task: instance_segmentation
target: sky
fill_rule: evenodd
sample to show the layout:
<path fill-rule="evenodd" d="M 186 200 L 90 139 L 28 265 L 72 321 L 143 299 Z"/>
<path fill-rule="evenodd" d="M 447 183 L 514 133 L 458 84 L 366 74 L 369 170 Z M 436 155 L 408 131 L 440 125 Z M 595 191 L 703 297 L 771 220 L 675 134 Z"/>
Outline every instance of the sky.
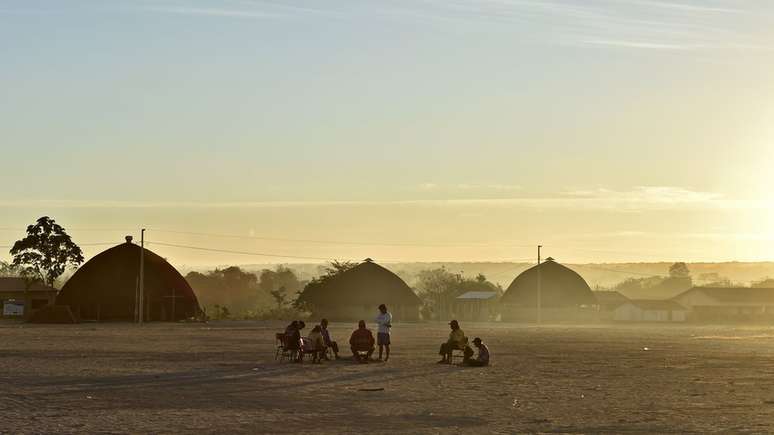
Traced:
<path fill-rule="evenodd" d="M 771 173 L 774 154 L 774 3 L 767 0 L 332 0 L 322 1 L 109 0 L 71 1 L 0 0 L 0 261 L 27 225 L 43 214 L 58 220 L 90 256 L 144 227 L 151 249 L 180 266 L 373 258 L 377 261 L 500 261 L 533 259 L 538 243 L 545 253 L 565 262 L 774 260 L 774 197 Z"/>

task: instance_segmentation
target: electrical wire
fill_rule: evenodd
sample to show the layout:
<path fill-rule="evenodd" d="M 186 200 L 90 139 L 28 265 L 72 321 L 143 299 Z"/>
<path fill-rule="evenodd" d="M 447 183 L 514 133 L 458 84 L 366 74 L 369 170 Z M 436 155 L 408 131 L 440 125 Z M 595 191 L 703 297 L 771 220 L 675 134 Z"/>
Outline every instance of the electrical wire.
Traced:
<path fill-rule="evenodd" d="M 152 241 L 146 241 L 145 244 L 153 245 L 186 249 L 215 252 L 265 257 L 288 258 L 310 260 L 321 260 L 328 261 L 336 259 L 328 256 L 327 258 L 321 257 L 315 257 L 266 253 L 243 251 L 209 248 L 160 242 Z M 342 260 L 349 260 L 347 259 L 339 259 Z"/>
<path fill-rule="evenodd" d="M 363 241 L 351 241 L 331 240 L 309 239 L 280 238 L 274 237 L 256 236 L 214 233 L 169 230 L 154 228 L 148 228 L 147 231 L 164 233 L 213 237 L 243 239 L 274 241 L 323 244 L 342 245 L 377 246 L 395 246 L 418 247 L 441 247 L 445 248 L 462 247 L 514 247 L 533 248 L 538 245 L 523 245 L 519 244 L 507 245 L 475 244 L 442 244 L 403 242 L 385 242 Z"/>

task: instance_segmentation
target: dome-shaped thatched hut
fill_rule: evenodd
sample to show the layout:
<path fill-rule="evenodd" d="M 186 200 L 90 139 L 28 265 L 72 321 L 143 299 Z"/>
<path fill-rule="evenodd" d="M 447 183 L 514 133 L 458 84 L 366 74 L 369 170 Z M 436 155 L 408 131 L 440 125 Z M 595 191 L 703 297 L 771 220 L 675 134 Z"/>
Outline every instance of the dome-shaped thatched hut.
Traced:
<path fill-rule="evenodd" d="M 564 321 L 583 320 L 587 317 L 584 313 L 594 311 L 590 308 L 596 304 L 596 299 L 588 284 L 579 274 L 549 257 L 544 262 L 525 271 L 515 278 L 502 297 L 501 302 L 504 307 L 503 319 L 518 321 L 531 321 L 537 319 L 538 286 L 540 280 L 540 295 L 541 317 L 546 320 L 553 321 Z"/>
<path fill-rule="evenodd" d="M 312 308 L 314 318 L 324 317 L 337 320 L 356 320 L 363 319 L 370 322 L 376 315 L 378 305 L 383 303 L 387 305 L 395 320 L 418 320 L 421 301 L 409 286 L 399 277 L 387 269 L 375 263 L 370 258 L 350 269 L 326 279 L 311 281 L 299 296 L 298 302 Z"/>
<path fill-rule="evenodd" d="M 79 318 L 85 320 L 112 320 L 131 321 L 135 319 L 136 298 L 139 281 L 139 272 L 141 247 L 131 242 L 131 237 L 127 237 L 126 243 L 121 244 L 100 253 L 83 265 L 66 283 L 57 297 L 56 305 L 68 305 Z M 173 321 L 199 316 L 201 312 L 197 299 L 192 289 L 181 274 L 164 259 L 146 248 L 144 254 L 144 268 L 145 320 L 156 321 Z"/>

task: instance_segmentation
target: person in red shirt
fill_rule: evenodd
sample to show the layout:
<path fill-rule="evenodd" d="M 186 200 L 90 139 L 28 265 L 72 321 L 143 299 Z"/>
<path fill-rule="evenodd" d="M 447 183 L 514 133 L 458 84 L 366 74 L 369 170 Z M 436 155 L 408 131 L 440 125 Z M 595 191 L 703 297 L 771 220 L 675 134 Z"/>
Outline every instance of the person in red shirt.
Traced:
<path fill-rule="evenodd" d="M 358 329 L 353 332 L 350 339 L 351 348 L 355 361 L 362 363 L 366 363 L 370 360 L 375 348 L 375 340 L 371 331 L 366 328 L 366 324 L 364 320 L 360 320 L 358 324 Z M 365 357 L 360 353 L 365 352 Z"/>

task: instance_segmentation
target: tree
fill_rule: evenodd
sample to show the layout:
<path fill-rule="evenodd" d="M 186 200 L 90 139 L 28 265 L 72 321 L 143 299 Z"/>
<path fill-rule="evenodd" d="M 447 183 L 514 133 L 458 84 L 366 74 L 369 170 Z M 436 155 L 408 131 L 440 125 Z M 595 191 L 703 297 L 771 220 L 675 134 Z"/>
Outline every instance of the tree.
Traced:
<path fill-rule="evenodd" d="M 417 276 L 417 282 L 416 286 L 418 295 L 423 300 L 423 317 L 440 319 L 449 317 L 451 310 L 451 305 L 453 300 L 458 294 L 458 287 L 462 281 L 462 275 L 452 273 L 442 267 L 440 268 L 420 271 Z"/>
<path fill-rule="evenodd" d="M 474 278 L 467 278 L 459 274 L 451 273 L 442 267 L 437 269 L 419 271 L 416 286 L 417 292 L 423 303 L 422 313 L 424 318 L 448 319 L 454 315 L 455 298 L 462 294 L 475 291 L 479 292 L 490 291 L 502 294 L 502 288 L 488 281 L 485 275 L 479 274 Z"/>
<path fill-rule="evenodd" d="M 327 281 L 357 266 L 358 263 L 347 261 L 338 261 L 334 260 L 327 265 L 321 268 L 322 274 L 308 282 L 293 303 L 294 308 L 301 310 L 311 310 L 315 305 L 320 304 L 323 300 L 320 290 Z"/>
<path fill-rule="evenodd" d="M 238 315 L 244 314 L 251 310 L 255 310 L 260 304 L 270 304 L 269 295 L 261 292 L 258 287 L 258 277 L 253 273 L 247 272 L 236 266 L 232 266 L 222 269 L 217 269 L 204 273 L 192 271 L 186 275 L 186 279 L 196 293 L 200 303 L 204 306 L 230 307 Z"/>
<path fill-rule="evenodd" d="M 284 286 L 276 290 L 272 290 L 269 292 L 274 299 L 277 305 L 277 310 L 281 310 L 285 306 L 287 302 L 287 294 Z"/>
<path fill-rule="evenodd" d="M 23 270 L 24 274 L 40 281 L 52 287 L 57 278 L 63 274 L 67 267 L 76 267 L 84 261 L 82 250 L 72 240 L 66 233 L 64 228 L 59 225 L 51 218 L 44 216 L 37 220 L 35 224 L 28 226 L 26 230 L 27 236 L 14 244 L 10 251 L 13 258 L 12 265 Z"/>
<path fill-rule="evenodd" d="M 669 269 L 669 274 L 670 278 L 690 278 L 690 271 L 686 263 L 682 262 L 675 262 Z"/>
<path fill-rule="evenodd" d="M 24 271 L 19 267 L 7 262 L 0 261 L 0 277 L 23 277 Z"/>
<path fill-rule="evenodd" d="M 285 266 L 279 265 L 273 270 L 269 269 L 265 269 L 261 272 L 258 285 L 261 291 L 270 294 L 281 289 L 285 292 L 286 298 L 285 300 L 294 299 L 302 289 L 305 283 L 301 281 L 293 270 Z"/>

